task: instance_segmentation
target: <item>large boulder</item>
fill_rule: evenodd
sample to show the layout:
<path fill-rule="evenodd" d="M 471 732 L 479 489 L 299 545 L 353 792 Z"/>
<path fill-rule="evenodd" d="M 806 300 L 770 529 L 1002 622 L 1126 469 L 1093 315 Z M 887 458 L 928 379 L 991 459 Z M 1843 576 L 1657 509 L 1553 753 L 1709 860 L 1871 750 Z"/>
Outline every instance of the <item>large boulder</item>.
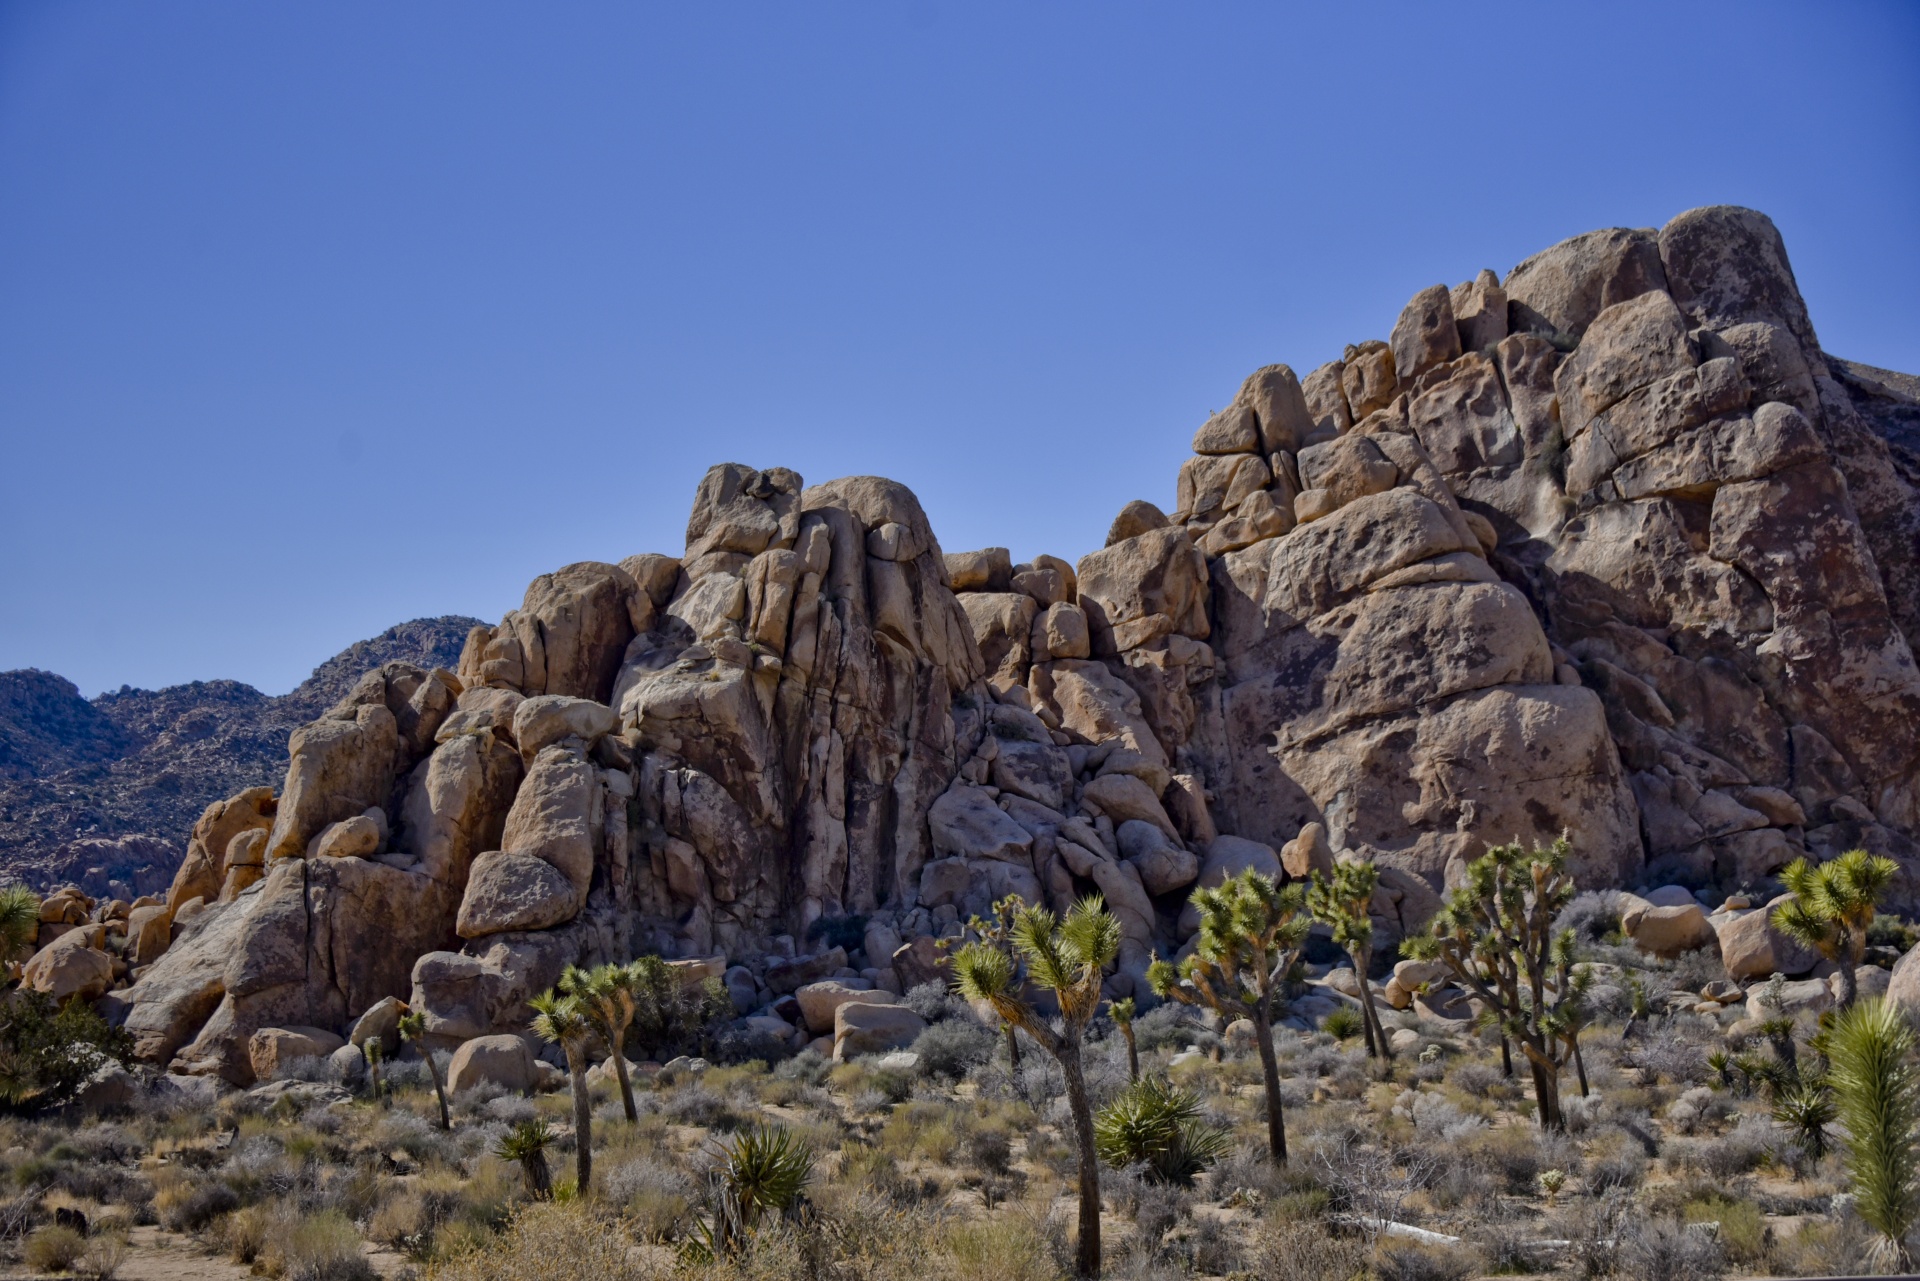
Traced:
<path fill-rule="evenodd" d="M 1723 963 L 1728 977 L 1736 981 L 1766 978 L 1777 972 L 1790 975 L 1804 974 L 1813 969 L 1820 959 L 1817 954 L 1772 926 L 1771 916 L 1775 906 L 1789 896 L 1781 896 L 1763 908 L 1715 915 L 1711 921 L 1717 935 Z"/>
<path fill-rule="evenodd" d="M 544 929 L 573 919 L 584 898 L 567 876 L 550 863 L 529 853 L 491 852 L 474 860 L 458 913 L 456 929 L 461 938 L 474 939 L 510 931 Z"/>
<path fill-rule="evenodd" d="M 448 1068 L 446 1086 L 449 1092 L 456 1095 L 485 1084 L 492 1084 L 508 1090 L 523 1093 L 531 1091 L 539 1081 L 535 1059 L 524 1038 L 518 1035 L 501 1034 L 477 1037 L 462 1043 L 454 1053 Z"/>
<path fill-rule="evenodd" d="M 1699 903 L 1689 902 L 1684 905 L 1658 906 L 1644 900 L 1634 899 L 1622 913 L 1621 926 L 1624 933 L 1640 948 L 1655 955 L 1668 958 L 1707 946 L 1715 941 L 1715 933 Z"/>
<path fill-rule="evenodd" d="M 881 1053 L 909 1046 L 927 1026 L 923 1018 L 907 1006 L 870 1002 L 849 1003 L 839 1005 L 834 1014 L 833 1060 L 842 1063 L 857 1056 Z"/>
<path fill-rule="evenodd" d="M 22 984 L 30 990 L 46 994 L 61 1004 L 72 998 L 90 1001 L 104 994 L 113 981 L 113 957 L 93 944 L 99 931 L 82 927 L 64 934 L 33 955 L 22 971 Z"/>
<path fill-rule="evenodd" d="M 897 1004 L 898 999 L 894 994 L 883 991 L 859 988 L 851 985 L 849 980 L 815 982 L 799 987 L 793 994 L 798 1001 L 808 1029 L 815 1035 L 823 1035 L 833 1031 L 836 1025 L 836 1015 L 841 1006 L 854 1003 L 885 1005 Z"/>
<path fill-rule="evenodd" d="M 325 1059 L 345 1044 L 343 1038 L 326 1029 L 313 1027 L 268 1028 L 255 1031 L 248 1041 L 249 1060 L 255 1077 L 263 1081 L 277 1080 L 295 1061 Z"/>

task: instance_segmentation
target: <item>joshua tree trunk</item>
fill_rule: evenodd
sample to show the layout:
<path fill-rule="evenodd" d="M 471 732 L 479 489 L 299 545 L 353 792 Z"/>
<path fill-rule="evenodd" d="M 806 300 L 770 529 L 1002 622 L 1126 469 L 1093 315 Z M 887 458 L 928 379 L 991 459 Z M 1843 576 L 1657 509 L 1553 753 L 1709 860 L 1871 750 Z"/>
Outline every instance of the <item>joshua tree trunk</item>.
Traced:
<path fill-rule="evenodd" d="M 577 1195 L 583 1199 L 588 1196 L 592 1169 L 591 1132 L 592 1106 L 590 1094 L 585 1079 L 584 1049 L 568 1046 L 566 1050 L 572 1094 L 576 1145 L 576 1173 Z"/>
<path fill-rule="evenodd" d="M 536 1149 L 521 1158 L 523 1182 L 530 1197 L 535 1200 L 547 1200 L 551 1198 L 551 1175 L 544 1151 Z"/>
<path fill-rule="evenodd" d="M 1576 1071 L 1580 1091 L 1580 1095 L 1583 1099 L 1589 1097 L 1589 1085 L 1578 1037 L 1577 1030 L 1570 1039 L 1572 1056 Z"/>
<path fill-rule="evenodd" d="M 1844 1010 L 1853 1006 L 1858 994 L 1856 969 L 1849 956 L 1843 953 L 1839 963 L 1839 973 L 1841 985 L 1839 1008 Z"/>
<path fill-rule="evenodd" d="M 1392 1055 L 1378 1013 L 1371 986 L 1364 968 L 1358 968 L 1363 1013 L 1369 1029 L 1369 1054 L 1374 1053 L 1373 1042 L 1378 1041 L 1377 1056 L 1384 1060 L 1391 1060 Z M 1356 957 L 1357 966 L 1363 966 L 1366 957 Z"/>
<path fill-rule="evenodd" d="M 1277 1061 L 1273 1046 L 1270 1016 L 1261 1001 L 1253 1012 L 1257 1044 L 1262 1066 L 1264 1086 L 1266 1097 L 1270 1158 L 1275 1166 L 1286 1166 L 1288 1158 Z"/>
<path fill-rule="evenodd" d="M 1549 1063 L 1529 1046 L 1524 1046 L 1533 1078 L 1539 1124 L 1542 1130 L 1558 1130 L 1563 1127 L 1558 1098 L 1558 1067 Z"/>
<path fill-rule="evenodd" d="M 1071 1116 L 1075 1128 L 1079 1159 L 1079 1231 L 1076 1272 L 1080 1278 L 1097 1278 L 1101 1272 L 1100 1199 L 1098 1180 L 1098 1160 L 1094 1139 L 1093 1119 L 1088 1099 L 1078 1042 L 1068 1041 L 1061 1046 L 1058 1057 L 1064 1076 Z"/>
<path fill-rule="evenodd" d="M 622 1099 L 626 1119 L 630 1122 L 637 1122 L 637 1109 L 630 1081 L 628 1067 L 620 1046 L 616 1043 L 612 1047 L 612 1056 L 615 1068 L 615 1073 Z"/>
<path fill-rule="evenodd" d="M 1140 1079 L 1138 1054 L 1134 1031 L 1130 1023 L 1121 1026 L 1120 1030 L 1125 1041 L 1127 1049 L 1130 1080 L 1137 1083 Z"/>
<path fill-rule="evenodd" d="M 1014 1072 L 1018 1071 L 1020 1064 L 1020 1053 L 1017 1040 L 1017 1031 L 1012 1023 L 1003 1023 L 1009 1052 L 1010 1070 Z"/>
<path fill-rule="evenodd" d="M 1500 1038 L 1501 1061 L 1503 1077 L 1510 1079 L 1513 1075 L 1513 1067 L 1509 1042 L 1503 1031 Z"/>
<path fill-rule="evenodd" d="M 440 1117 L 440 1128 L 450 1131 L 450 1117 L 448 1103 L 444 1087 L 437 1064 L 429 1047 L 422 1043 L 419 1047 L 428 1067 L 437 1097 Z"/>

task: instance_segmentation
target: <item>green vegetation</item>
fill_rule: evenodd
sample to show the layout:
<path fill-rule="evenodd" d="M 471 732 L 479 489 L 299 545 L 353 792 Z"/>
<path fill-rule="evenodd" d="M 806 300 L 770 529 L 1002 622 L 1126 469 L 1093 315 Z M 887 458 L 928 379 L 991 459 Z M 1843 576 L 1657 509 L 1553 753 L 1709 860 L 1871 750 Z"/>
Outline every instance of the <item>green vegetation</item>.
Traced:
<path fill-rule="evenodd" d="M 1371 985 L 1365 981 L 1371 964 L 1373 928 L 1369 910 L 1380 878 L 1375 864 L 1355 861 L 1338 864 L 1329 878 L 1315 873 L 1307 891 L 1307 906 L 1316 920 L 1330 927 L 1333 942 L 1347 952 L 1360 978 L 1361 1000 L 1368 1055 L 1387 1058 L 1392 1056 L 1374 1004 Z"/>
<path fill-rule="evenodd" d="M 1174 1086 L 1159 1076 L 1149 1076 L 1136 1082 L 1097 1113 L 1095 1128 L 1096 1147 L 1102 1160 L 1119 1170 L 1143 1162 L 1153 1180 L 1190 1187 L 1197 1175 L 1231 1150 L 1231 1135 L 1225 1130 L 1204 1122 L 1199 1094 Z"/>
<path fill-rule="evenodd" d="M 1840 1008 L 1852 1007 L 1858 995 L 1856 970 L 1864 953 L 1879 901 L 1899 871 L 1894 861 L 1856 848 L 1829 862 L 1816 866 L 1799 857 L 1780 872 L 1780 881 L 1792 897 L 1775 907 L 1771 922 L 1785 934 L 1811 948 L 1836 965 L 1841 981 Z"/>
<path fill-rule="evenodd" d="M 1915 1034 L 1900 1009 L 1889 1002 L 1873 1000 L 1844 1009 L 1832 1022 L 1827 1041 L 1835 1109 L 1846 1138 L 1843 1152 L 1860 1217 L 1881 1236 L 1882 1246 L 1903 1272 L 1914 1266 L 1906 1241 L 1920 1219 L 1920 1067 L 1915 1060 Z"/>

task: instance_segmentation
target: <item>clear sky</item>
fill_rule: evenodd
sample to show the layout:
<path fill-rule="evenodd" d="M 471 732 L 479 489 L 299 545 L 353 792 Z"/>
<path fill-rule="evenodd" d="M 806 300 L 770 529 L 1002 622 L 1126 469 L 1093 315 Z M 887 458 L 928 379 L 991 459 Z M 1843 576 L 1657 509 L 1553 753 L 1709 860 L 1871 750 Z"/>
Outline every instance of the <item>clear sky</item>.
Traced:
<path fill-rule="evenodd" d="M 1600 225 L 1652 226 L 1693 205 L 1736 202 L 1767 210 L 1781 227 L 1825 347 L 1855 360 L 1920 371 L 1920 4 L 1284 4 L 1067 3 L 562 4 L 0 0 L 0 668 L 37 665 L 71 676 L 84 691 L 231 676 L 280 693 L 345 644 L 415 615 L 501 615 L 536 574 L 572 561 L 681 549 L 692 488 L 711 462 L 790 466 L 812 481 L 863 471 L 902 479 L 922 497 L 944 546 L 1081 556 L 1134 496 L 1167 504 L 1192 431 L 1257 365 L 1283 359 L 1303 371 L 1388 328 L 1407 297 Z"/>

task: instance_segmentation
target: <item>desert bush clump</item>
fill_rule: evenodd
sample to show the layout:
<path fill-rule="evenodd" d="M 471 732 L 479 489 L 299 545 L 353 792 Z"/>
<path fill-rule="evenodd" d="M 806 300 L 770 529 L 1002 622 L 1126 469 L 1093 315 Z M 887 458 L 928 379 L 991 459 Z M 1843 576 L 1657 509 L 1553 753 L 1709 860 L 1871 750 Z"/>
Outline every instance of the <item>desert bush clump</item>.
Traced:
<path fill-rule="evenodd" d="M 1471 1247 L 1383 1239 L 1375 1247 L 1372 1263 L 1373 1275 L 1379 1281 L 1468 1281 L 1481 1273 L 1481 1258 Z"/>
<path fill-rule="evenodd" d="M 1190 1187 L 1196 1176 L 1230 1149 L 1230 1131 L 1210 1124 L 1202 1116 L 1199 1096 L 1151 1075 L 1132 1085 L 1095 1115 L 1095 1146 L 1102 1160 L 1118 1170 L 1141 1164 L 1152 1179 Z"/>
<path fill-rule="evenodd" d="M 1711 1232 L 1685 1225 L 1677 1219 L 1627 1215 L 1620 1222 L 1615 1253 L 1618 1271 L 1639 1281 L 1710 1281 L 1726 1274 L 1726 1259 Z"/>
<path fill-rule="evenodd" d="M 1255 1230 L 1248 1251 L 1255 1275 L 1266 1281 L 1347 1281 L 1367 1274 L 1369 1253 L 1358 1238 L 1334 1236 L 1318 1219 L 1296 1219 L 1280 1215 L 1268 1215 Z"/>
<path fill-rule="evenodd" d="M 613 1167 L 602 1174 L 601 1192 L 608 1202 L 620 1209 L 638 1237 L 643 1241 L 658 1242 L 669 1240 L 699 1202 L 698 1190 L 691 1179 L 680 1169 L 648 1159 L 639 1159 Z"/>
<path fill-rule="evenodd" d="M 34 1271 L 46 1273 L 69 1271 L 78 1261 L 86 1248 L 86 1240 L 74 1228 L 57 1224 L 50 1224 L 36 1230 L 28 1237 L 23 1252 L 23 1261 Z"/>
<path fill-rule="evenodd" d="M 999 1040 L 993 1032 L 971 1019 L 952 1018 L 932 1024 L 916 1038 L 910 1049 L 920 1057 L 920 1066 L 927 1074 L 953 1081 L 962 1080 L 975 1068 L 991 1059 Z"/>

